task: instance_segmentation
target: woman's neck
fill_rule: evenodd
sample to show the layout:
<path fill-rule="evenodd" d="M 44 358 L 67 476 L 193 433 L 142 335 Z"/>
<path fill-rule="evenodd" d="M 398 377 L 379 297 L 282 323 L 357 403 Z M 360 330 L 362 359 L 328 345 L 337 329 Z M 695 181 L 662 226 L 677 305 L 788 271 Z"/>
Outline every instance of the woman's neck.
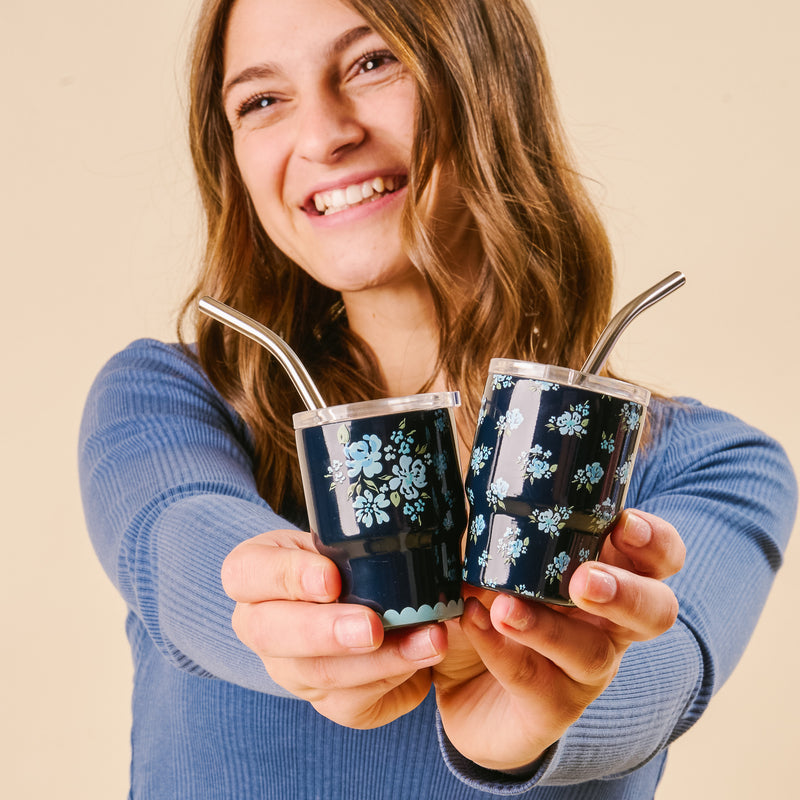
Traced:
<path fill-rule="evenodd" d="M 407 277 L 388 286 L 378 287 L 350 293 L 343 293 L 343 300 L 347 313 L 349 327 L 368 344 L 376 355 L 389 396 L 401 396 L 415 393 L 431 381 L 437 360 L 439 343 L 438 326 L 431 293 L 423 277 L 415 271 Z"/>

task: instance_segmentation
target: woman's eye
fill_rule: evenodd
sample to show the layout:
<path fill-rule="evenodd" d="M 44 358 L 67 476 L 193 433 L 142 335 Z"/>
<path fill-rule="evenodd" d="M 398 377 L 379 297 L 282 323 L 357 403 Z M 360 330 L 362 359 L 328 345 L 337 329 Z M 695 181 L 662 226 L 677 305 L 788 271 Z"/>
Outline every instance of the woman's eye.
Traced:
<path fill-rule="evenodd" d="M 272 106 L 277 102 L 276 98 L 270 95 L 258 94 L 243 101 L 237 108 L 236 112 L 237 118 L 241 119 L 250 113 L 268 108 Z"/>
<path fill-rule="evenodd" d="M 358 63 L 358 71 L 362 73 L 372 72 L 390 63 L 396 63 L 396 58 L 388 51 L 382 51 L 365 54 Z"/>

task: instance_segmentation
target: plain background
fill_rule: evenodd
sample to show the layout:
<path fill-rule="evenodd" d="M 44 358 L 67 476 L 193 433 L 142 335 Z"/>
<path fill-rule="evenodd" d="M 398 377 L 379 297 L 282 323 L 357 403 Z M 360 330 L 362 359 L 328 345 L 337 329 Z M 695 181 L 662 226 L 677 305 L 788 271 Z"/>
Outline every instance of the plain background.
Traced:
<path fill-rule="evenodd" d="M 138 336 L 174 339 L 174 313 L 192 275 L 201 236 L 184 132 L 184 57 L 197 1 L 169 0 L 2 2 L 0 9 L 0 67 L 4 83 L 1 142 L 0 250 L 3 260 L 2 347 L 2 496 L 5 577 L 0 584 L 2 614 L 0 795 L 11 798 L 122 798 L 127 791 L 130 666 L 121 602 L 92 554 L 83 523 L 76 476 L 76 439 L 82 404 L 93 376 L 109 356 Z M 669 4 L 624 0 L 535 0 L 570 135 L 608 221 L 618 259 L 618 305 L 678 267 L 687 274 L 688 285 L 634 324 L 617 351 L 615 366 L 632 379 L 725 408 L 777 436 L 800 466 L 800 434 L 797 410 L 798 186 L 799 6 L 787 0 L 757 4 L 735 0 L 674 0 Z M 658 798 L 787 796 L 795 780 L 800 706 L 794 671 L 800 657 L 795 607 L 800 579 L 800 545 L 794 541 L 749 650 L 701 722 L 674 746 Z"/>

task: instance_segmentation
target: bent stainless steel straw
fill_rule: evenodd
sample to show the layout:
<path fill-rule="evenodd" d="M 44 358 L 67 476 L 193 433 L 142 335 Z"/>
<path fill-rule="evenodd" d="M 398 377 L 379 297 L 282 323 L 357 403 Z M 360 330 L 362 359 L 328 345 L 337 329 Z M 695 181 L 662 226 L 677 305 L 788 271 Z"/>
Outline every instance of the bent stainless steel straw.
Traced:
<path fill-rule="evenodd" d="M 227 305 L 211 297 L 203 297 L 197 302 L 200 311 L 262 345 L 278 360 L 289 376 L 308 410 L 316 410 L 328 407 L 298 356 L 281 337 L 267 327 Z"/>
<path fill-rule="evenodd" d="M 635 298 L 622 308 L 613 318 L 606 327 L 580 370 L 583 373 L 596 374 L 603 368 L 612 350 L 622 333 L 637 315 L 685 284 L 685 276 L 680 271 L 676 271 Z"/>

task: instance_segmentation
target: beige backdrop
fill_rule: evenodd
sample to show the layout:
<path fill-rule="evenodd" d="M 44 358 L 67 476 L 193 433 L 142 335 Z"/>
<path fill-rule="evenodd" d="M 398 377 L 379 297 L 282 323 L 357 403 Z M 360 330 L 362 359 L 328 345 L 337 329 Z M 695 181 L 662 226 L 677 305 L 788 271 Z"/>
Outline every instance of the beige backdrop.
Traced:
<path fill-rule="evenodd" d="M 12 798 L 122 798 L 127 791 L 130 668 L 121 603 L 92 554 L 82 520 L 75 469 L 75 445 L 80 412 L 90 381 L 107 357 L 137 336 L 172 337 L 174 313 L 199 251 L 196 202 L 183 131 L 184 53 L 197 0 L 1 2 L 0 7 L 0 71 L 3 81 L 1 254 L 3 259 L 2 354 L 4 573 L 2 584 L 2 690 L 0 796 Z M 633 378 L 729 409 L 778 437 L 800 465 L 796 320 L 799 289 L 796 235 L 798 171 L 798 4 L 784 0 L 755 4 L 738 0 L 674 0 L 669 4 L 624 0 L 535 0 L 571 134 L 587 175 L 593 178 L 614 239 L 619 265 L 620 303 L 677 267 L 687 273 L 688 286 L 636 323 L 621 346 L 615 365 Z M 800 657 L 795 609 L 800 581 L 800 553 L 795 542 L 746 656 L 703 720 L 674 747 L 658 799 L 785 797 L 794 785 L 800 703 L 793 671 Z"/>

